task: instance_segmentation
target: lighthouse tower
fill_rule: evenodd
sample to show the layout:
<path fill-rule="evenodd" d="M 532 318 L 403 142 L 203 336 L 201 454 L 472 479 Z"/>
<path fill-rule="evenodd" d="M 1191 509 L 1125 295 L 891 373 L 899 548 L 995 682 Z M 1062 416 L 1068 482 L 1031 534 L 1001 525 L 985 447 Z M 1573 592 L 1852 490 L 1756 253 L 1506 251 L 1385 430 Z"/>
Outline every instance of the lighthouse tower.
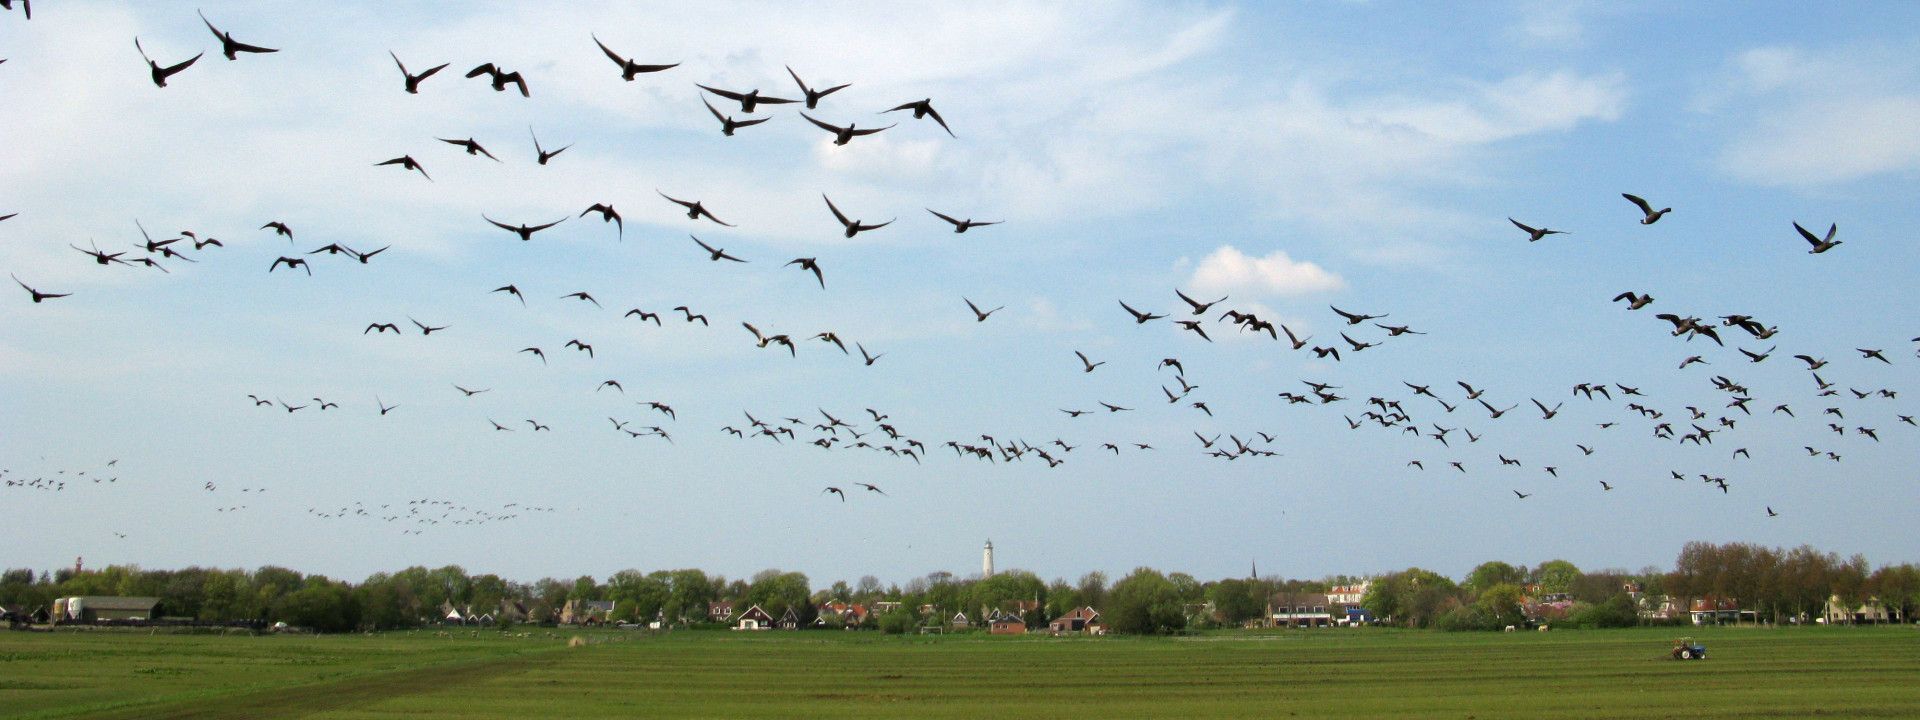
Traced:
<path fill-rule="evenodd" d="M 990 539 L 986 541 L 983 552 L 983 562 L 982 569 L 983 577 L 991 577 L 994 573 L 993 546 Z"/>

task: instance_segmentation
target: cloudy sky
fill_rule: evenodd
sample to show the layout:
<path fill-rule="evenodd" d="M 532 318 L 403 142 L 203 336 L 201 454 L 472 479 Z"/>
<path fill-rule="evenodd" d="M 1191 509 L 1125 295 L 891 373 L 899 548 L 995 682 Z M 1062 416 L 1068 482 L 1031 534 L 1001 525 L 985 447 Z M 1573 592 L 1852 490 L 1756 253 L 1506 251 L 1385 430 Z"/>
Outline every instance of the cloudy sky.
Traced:
<path fill-rule="evenodd" d="M 1260 568 L 1291 577 L 1567 558 L 1584 567 L 1665 566 L 1688 539 L 1811 545 L 1885 562 L 1920 559 L 1903 532 L 1915 501 L 1913 405 L 1920 212 L 1920 8 L 1895 3 L 1819 11 L 1805 4 L 1486 3 L 1446 9 L 1397 3 L 933 5 L 609 4 L 47 2 L 0 16 L 0 216 L 0 269 L 58 298 L 36 305 L 16 286 L 0 302 L 0 436 L 2 565 L 285 566 L 357 579 L 375 570 L 454 563 L 519 579 L 693 566 L 738 577 L 772 566 L 831 580 L 976 571 L 980 542 L 992 537 L 1002 564 L 1053 577 L 1147 565 L 1214 578 Z M 891 128 L 840 147 L 787 104 L 754 112 L 771 120 L 724 138 L 695 84 L 793 97 L 789 67 L 811 86 L 852 85 L 821 101 L 816 118 Z M 868 407 L 929 450 L 922 463 L 871 450 L 809 446 L 823 411 L 879 434 Z M 157 240 L 188 231 L 223 242 L 152 269 L 99 265 L 68 246 L 133 251 L 139 221 Z M 1673 337 L 1656 315 L 1750 315 L 1780 332 L 1765 341 L 1721 327 L 1727 347 Z M 1225 308 L 1255 314 L 1344 353 L 1337 363 L 1215 320 Z M 1063 463 L 962 460 L 944 443 L 984 440 L 1045 446 Z M 1203 318 L 1211 343 L 1162 320 L 1136 325 L 1117 304 L 1188 318 L 1175 289 L 1221 303 Z M 1450 444 L 1361 421 L 1367 397 L 1399 401 L 1426 435 L 1451 427 Z M 729 436 L 745 417 L 804 420 L 791 442 Z M 485 61 L 524 73 L 531 99 L 461 76 Z M 1233 434 L 1278 457 L 1210 458 L 1195 435 Z M 195 8 L 240 40 L 281 51 L 226 61 Z M 680 66 L 625 83 L 592 38 L 637 61 Z M 1735 422 L 1701 446 L 1653 436 L 1659 422 L 1689 428 Z M 1838 230 L 1844 246 L 1812 256 L 1791 223 Z M 1287 404 L 1304 379 L 1341 386 L 1336 404 Z M 803 340 L 796 354 L 757 348 L 741 322 Z M 821 194 L 855 218 L 895 223 L 847 240 Z M 156 89 L 134 44 L 165 65 L 207 54 Z M 702 201 L 733 228 L 692 220 L 655 192 Z M 954 135 L 928 120 L 879 110 L 930 97 Z M 1392 337 L 1371 323 L 1348 327 L 1329 304 L 1427 334 Z M 1637 387 L 1645 397 L 1573 398 L 1576 382 Z M 363 336 L 365 325 L 411 318 L 447 330 Z M 826 330 L 885 357 L 870 365 L 810 336 Z M 414 70 L 451 63 L 409 96 L 389 51 Z M 481 215 L 516 224 L 570 220 L 523 243 Z M 1753 416 L 1730 409 L 1714 375 L 1748 388 Z M 330 243 L 383 252 L 366 264 L 309 251 Z M 1622 191 L 1675 210 L 1645 227 Z M 926 210 L 1005 223 L 956 233 Z M 579 211 L 609 202 L 625 216 L 624 233 Z M 435 139 L 472 137 L 501 159 L 497 164 Z M 311 259 L 314 274 L 266 270 L 282 254 Z M 709 263 L 689 233 L 750 262 Z M 1507 218 L 1568 233 L 1531 243 Z M 1608 300 L 1627 289 L 1657 298 L 1640 312 Z M 1179 358 L 1192 395 L 1169 404 L 1180 383 L 1160 360 Z M 1459 379 L 1483 390 L 1502 418 L 1465 399 Z M 433 180 L 374 162 L 417 157 Z M 537 166 L 529 130 L 564 155 Z M 784 262 L 818 257 L 826 287 Z M 1821 390 L 1796 353 L 1827 360 Z M 1004 309 L 977 323 L 961 298 Z M 709 316 L 710 328 L 678 320 L 677 304 Z M 662 327 L 622 315 L 631 307 L 662 313 Z M 1135 410 L 1068 418 L 1103 401 Z M 293 227 L 293 241 L 256 228 L 272 219 Z M 608 419 L 673 436 L 632 438 Z M 1454 412 L 1402 384 L 1430 385 Z M 311 408 L 256 407 L 249 394 Z M 1339 335 L 1382 345 L 1354 354 Z M 514 283 L 527 305 L 489 290 Z"/>

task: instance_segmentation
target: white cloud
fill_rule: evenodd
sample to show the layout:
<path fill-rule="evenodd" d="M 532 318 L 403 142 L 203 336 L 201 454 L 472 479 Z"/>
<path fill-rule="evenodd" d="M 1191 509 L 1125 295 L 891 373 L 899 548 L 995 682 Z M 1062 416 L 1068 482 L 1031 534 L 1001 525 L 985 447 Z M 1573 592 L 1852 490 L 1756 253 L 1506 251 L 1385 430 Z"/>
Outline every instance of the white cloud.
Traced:
<path fill-rule="evenodd" d="M 1341 277 L 1312 262 L 1294 260 L 1284 251 L 1277 250 L 1263 257 L 1248 256 L 1234 246 L 1224 245 L 1205 257 L 1195 268 L 1187 284 L 1197 292 L 1238 294 L 1256 296 L 1297 296 L 1342 289 L 1347 285 Z"/>
<path fill-rule="evenodd" d="M 1920 137 L 1911 130 L 1920 126 L 1920 96 L 1908 91 L 1920 67 L 1908 52 L 1850 48 L 1811 54 L 1798 48 L 1774 46 L 1750 49 L 1731 60 L 1732 81 L 1702 94 L 1696 108 L 1724 118 L 1736 128 L 1719 153 L 1720 168 L 1740 181 L 1769 186 L 1803 186 L 1844 182 L 1883 174 L 1920 171 Z"/>

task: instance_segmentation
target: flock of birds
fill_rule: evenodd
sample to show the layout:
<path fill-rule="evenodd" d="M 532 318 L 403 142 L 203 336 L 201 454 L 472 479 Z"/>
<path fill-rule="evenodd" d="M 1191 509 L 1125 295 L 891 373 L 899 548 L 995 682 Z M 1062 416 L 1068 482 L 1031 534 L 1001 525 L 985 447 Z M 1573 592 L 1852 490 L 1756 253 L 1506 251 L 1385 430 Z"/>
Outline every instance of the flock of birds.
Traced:
<path fill-rule="evenodd" d="M 1409 458 L 1405 467 L 1425 472 L 1429 463 L 1464 474 L 1478 472 L 1481 460 L 1461 453 L 1495 435 L 1486 428 L 1537 414 L 1536 422 L 1560 422 L 1567 402 L 1601 403 L 1593 437 L 1555 454 L 1579 459 L 1606 451 L 1605 434 L 1633 430 L 1673 444 L 1720 448 L 1728 461 L 1753 459 L 1758 448 L 1738 445 L 1740 425 L 1758 414 L 1797 420 L 1810 427 L 1804 454 L 1837 463 L 1858 442 L 1878 443 L 1890 424 L 1915 426 L 1914 417 L 1888 409 L 1898 388 L 1856 388 L 1841 381 L 1848 362 L 1894 364 L 1886 347 L 1853 347 L 1857 357 L 1831 363 L 1814 349 L 1777 360 L 1780 328 L 1744 314 L 1717 315 L 1717 321 L 1679 310 L 1653 314 L 1679 343 L 1704 350 L 1679 362 L 1677 371 L 1701 374 L 1712 401 L 1657 399 L 1618 380 L 1587 380 L 1571 386 L 1571 396 L 1544 398 L 1510 394 L 1457 377 L 1434 383 L 1395 379 L 1390 391 L 1365 393 L 1310 379 L 1276 394 L 1285 405 L 1338 406 L 1349 430 L 1387 432 L 1418 439 L 1440 456 Z M 939 441 L 910 431 L 888 413 L 870 407 L 851 412 L 816 407 L 798 414 L 746 408 L 735 422 L 699 431 L 724 433 L 737 441 L 810 446 L 823 451 L 875 453 L 920 465 L 950 450 L 958 461 L 1065 465 L 1076 450 L 1116 455 L 1162 451 L 1151 442 L 1113 438 L 1083 442 L 991 431 Z M 1115 298 L 1114 326 L 1167 325 L 1197 353 L 1223 333 L 1245 334 L 1327 362 L 1346 363 L 1428 334 L 1373 308 L 1361 313 L 1329 305 L 1332 333 L 1304 334 L 1276 319 L 1172 287 L 1170 298 Z M 716 332 L 737 322 L 740 342 L 798 357 L 801 350 L 839 353 L 870 368 L 887 356 L 832 329 L 773 329 L 751 319 L 720 320 L 683 303 L 669 309 L 616 305 L 632 322 Z M 897 127 L 838 124 L 819 118 L 829 98 L 849 84 L 815 88 L 787 66 L 799 94 L 792 98 L 696 84 L 723 137 L 768 121 L 773 107 L 800 105 L 799 115 L 840 145 Z M 324 519 L 363 518 L 410 524 L 407 535 L 440 525 L 477 525 L 508 521 L 554 508 L 512 504 L 496 507 L 441 498 L 417 498 L 406 502 L 307 508 L 308 515 Z M 1200 395 L 1183 359 L 1166 355 L 1154 365 L 1165 377 L 1155 390 L 1058 409 L 1067 419 L 1085 419 L 1141 411 L 1151 402 L 1212 418 L 1219 399 Z M 92 264 L 166 270 L 169 263 L 198 261 L 223 241 L 189 230 L 158 240 L 136 219 L 139 241 L 129 249 L 70 246 Z M 1258 428 L 1234 433 L 1191 433 L 1195 453 L 1222 461 L 1279 458 L 1281 433 Z M 579 212 L 533 222 L 480 213 L 476 220 L 526 243 L 567 221 L 596 216 L 624 239 L 624 217 L 610 202 L 594 202 Z M 392 246 L 361 250 L 331 242 L 313 249 L 274 256 L 264 271 L 315 274 L 317 262 L 352 267 L 370 265 Z M 403 408 L 378 396 L 365 408 L 300 392 L 290 401 L 270 392 L 245 396 L 261 413 L 367 412 L 383 418 Z M 680 414 L 664 400 L 635 399 L 641 417 L 606 417 L 613 433 L 672 444 Z M 1754 388 L 1734 376 L 1743 364 L 1802 362 L 1809 381 L 1804 389 Z M 540 365 L 598 360 L 594 341 L 570 336 L 565 342 L 499 349 Z M 627 82 L 676 69 L 680 63 L 639 63 L 590 35 L 580 50 L 603 54 L 614 67 L 606 76 Z M 898 217 L 870 223 L 822 193 L 820 226 L 849 238 L 893 226 Z M 498 92 L 530 97 L 534 86 L 525 74 L 486 61 L 464 74 Z M 397 314 L 368 320 L 359 335 L 436 335 L 451 325 Z M 136 36 L 133 42 L 157 89 L 179 81 L 204 55 L 158 61 Z M 691 235 L 679 253 L 729 267 L 765 260 Z M 727 205 L 653 191 L 691 222 L 736 227 L 720 217 Z M 539 419 L 476 414 L 476 427 L 491 433 L 552 433 L 555 425 Z M 417 73 L 390 51 L 398 72 L 394 90 L 414 94 L 440 89 L 426 84 L 451 63 L 434 64 Z M 24 479 L 0 469 L 7 487 L 59 492 L 70 479 L 104 480 L 83 471 Z M 228 61 L 280 51 L 239 40 L 200 15 Z M 1538 475 L 1557 478 L 1570 459 L 1524 462 L 1516 450 L 1495 449 L 1496 470 L 1537 468 Z M 817 257 L 793 257 L 778 267 L 827 291 L 828 266 Z M 1738 483 L 1724 475 L 1681 468 L 1670 470 L 1671 479 L 1731 494 Z M 927 98 L 878 111 L 932 121 L 949 137 L 958 137 Z M 1005 306 L 961 296 L 952 306 L 956 317 L 989 323 Z M 475 302 L 530 303 L 524 287 L 514 281 L 489 290 L 473 289 Z M 1838 248 L 1837 223 L 1818 234 L 1794 222 L 1791 226 L 1817 256 Z M 929 215 L 957 234 L 1001 223 L 927 208 Z M 503 160 L 472 137 L 434 137 L 473 159 Z M 1674 210 L 1625 193 L 1641 225 L 1652 226 Z M 434 179 L 418 156 L 405 153 L 370 164 Z M 76 293 L 45 288 L 13 274 L 31 304 L 68 299 Z M 887 496 L 876 484 L 858 483 L 819 490 L 838 499 Z M 1654 295 L 1636 287 L 1611 298 L 1629 313 L 1657 304 Z M 557 162 L 574 144 L 549 148 L 528 128 L 537 164 Z M 1091 375 L 1115 362 L 1077 349 L 1070 367 Z M 1507 218 L 1532 244 L 1568 232 Z M 438 389 L 477 403 L 494 388 L 447 382 Z M 535 297 L 606 308 L 592 292 L 576 290 Z M 293 244 L 301 236 L 284 221 L 266 218 L 258 229 Z M 580 391 L 626 396 L 627 386 L 617 377 Z M 1623 478 L 1596 479 L 1599 493 L 1613 491 Z M 1525 484 L 1510 491 L 1519 501 L 1532 497 Z M 1748 339 L 1770 347 L 1749 349 L 1737 344 Z"/>

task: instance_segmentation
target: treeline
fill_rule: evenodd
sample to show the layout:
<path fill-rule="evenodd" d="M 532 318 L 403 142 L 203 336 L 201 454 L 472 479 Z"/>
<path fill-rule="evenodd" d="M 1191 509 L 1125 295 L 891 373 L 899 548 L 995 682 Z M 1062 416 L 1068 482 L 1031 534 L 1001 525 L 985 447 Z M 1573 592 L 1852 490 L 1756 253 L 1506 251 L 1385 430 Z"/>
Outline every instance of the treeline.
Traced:
<path fill-rule="evenodd" d="M 694 569 L 617 572 L 601 581 L 589 576 L 522 583 L 450 566 L 377 573 L 357 583 L 270 566 L 251 571 L 214 569 L 145 570 L 132 566 L 50 573 L 14 568 L 0 575 L 0 605 L 25 609 L 48 607 L 55 598 L 80 595 L 147 596 L 160 598 L 160 615 L 209 622 L 282 622 L 328 632 L 409 628 L 441 622 L 444 607 L 493 615 L 510 603 L 536 621 L 556 619 L 568 601 L 615 600 L 614 621 L 704 624 L 711 601 L 731 600 L 739 611 L 756 604 L 777 619 L 790 610 L 809 625 L 823 602 L 899 603 L 898 609 L 869 616 L 865 623 L 898 633 L 963 614 L 978 624 L 997 612 L 1016 614 L 1036 629 L 1079 606 L 1094 606 L 1114 631 L 1132 633 L 1161 633 L 1208 627 L 1234 627 L 1266 616 L 1271 605 L 1296 605 L 1337 585 L 1358 584 L 1360 579 L 1341 576 L 1321 579 L 1231 578 L 1203 582 L 1190 575 L 1140 568 L 1111 584 L 1102 572 L 1048 582 L 1018 569 L 983 578 L 960 578 L 944 571 L 885 586 L 872 575 L 815 589 L 803 573 L 767 570 L 746 579 L 731 579 Z M 1777 622 L 1818 616 L 1830 595 L 1851 606 L 1874 597 L 1906 618 L 1920 602 L 1920 570 L 1909 563 L 1870 569 L 1863 557 L 1844 558 L 1804 547 L 1787 550 L 1743 544 L 1688 543 L 1671 570 L 1585 572 L 1559 559 L 1528 567 L 1496 561 L 1480 564 L 1460 581 L 1416 567 L 1375 577 L 1361 604 L 1378 620 L 1411 627 L 1478 629 L 1520 624 L 1545 604 L 1559 625 L 1602 627 L 1638 624 L 1663 606 L 1683 616 L 1692 600 L 1706 598 L 1737 599 L 1741 607 Z"/>

